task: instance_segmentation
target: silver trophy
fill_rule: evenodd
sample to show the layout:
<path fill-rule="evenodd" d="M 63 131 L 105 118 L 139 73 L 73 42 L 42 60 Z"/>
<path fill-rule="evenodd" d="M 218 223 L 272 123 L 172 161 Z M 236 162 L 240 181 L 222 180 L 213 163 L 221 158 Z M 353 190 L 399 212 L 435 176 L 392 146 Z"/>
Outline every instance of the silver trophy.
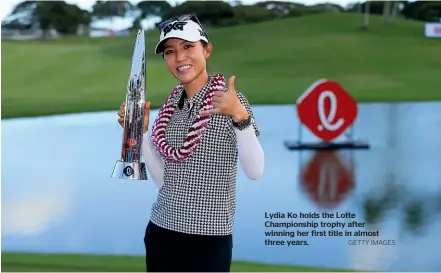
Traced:
<path fill-rule="evenodd" d="M 121 159 L 116 162 L 112 175 L 113 178 L 136 180 L 148 180 L 145 163 L 141 161 L 141 149 L 143 137 L 145 97 L 146 84 L 145 81 L 145 41 L 144 30 L 139 30 L 137 34 L 132 60 L 131 70 L 127 88 L 122 143 Z"/>

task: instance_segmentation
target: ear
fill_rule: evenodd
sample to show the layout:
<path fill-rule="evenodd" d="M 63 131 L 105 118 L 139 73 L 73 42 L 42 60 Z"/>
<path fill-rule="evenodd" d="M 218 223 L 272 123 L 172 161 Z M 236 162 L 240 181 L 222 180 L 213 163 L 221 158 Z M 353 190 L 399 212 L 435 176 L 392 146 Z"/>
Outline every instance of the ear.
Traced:
<path fill-rule="evenodd" d="M 208 43 L 206 47 L 204 49 L 204 55 L 205 59 L 208 59 L 210 56 L 212 52 L 213 48 L 212 44 L 210 43 Z"/>

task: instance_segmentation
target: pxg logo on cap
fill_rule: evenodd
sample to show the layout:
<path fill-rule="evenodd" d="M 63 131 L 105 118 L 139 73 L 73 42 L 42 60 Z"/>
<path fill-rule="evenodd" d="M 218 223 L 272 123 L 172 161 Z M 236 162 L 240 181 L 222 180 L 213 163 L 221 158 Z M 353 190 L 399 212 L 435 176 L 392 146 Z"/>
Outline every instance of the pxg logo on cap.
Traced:
<path fill-rule="evenodd" d="M 134 173 L 134 171 L 132 167 L 128 166 L 124 168 L 123 171 L 124 175 L 129 176 L 133 175 Z"/>
<path fill-rule="evenodd" d="M 198 29 L 199 32 L 201 36 L 202 36 L 208 39 L 208 38 L 205 32 L 204 32 L 200 29 Z"/>
<path fill-rule="evenodd" d="M 183 27 L 188 23 L 186 22 L 179 21 L 170 24 L 166 27 L 165 27 L 163 31 L 164 33 L 164 38 L 170 31 L 174 30 L 178 30 L 183 31 Z"/>

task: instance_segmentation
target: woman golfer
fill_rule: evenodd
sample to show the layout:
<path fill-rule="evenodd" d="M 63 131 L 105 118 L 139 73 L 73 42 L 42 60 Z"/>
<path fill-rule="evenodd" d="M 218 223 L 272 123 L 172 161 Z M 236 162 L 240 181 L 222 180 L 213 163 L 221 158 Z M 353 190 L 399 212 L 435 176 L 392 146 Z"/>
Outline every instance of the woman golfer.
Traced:
<path fill-rule="evenodd" d="M 212 53 L 213 47 L 195 15 L 185 15 L 159 24 L 161 32 L 160 40 L 156 47 L 156 54 L 162 55 L 168 70 L 180 82 L 167 97 L 154 122 L 150 134 L 148 131 L 150 102 L 146 103 L 145 125 L 142 152 L 148 169 L 159 190 L 158 197 L 152 208 L 151 217 L 145 232 L 146 262 L 147 271 L 189 272 L 199 271 L 224 272 L 229 271 L 232 258 L 232 237 L 236 203 L 236 175 L 238 158 L 245 173 L 250 179 L 256 180 L 262 176 L 264 164 L 264 155 L 258 140 L 259 132 L 253 117 L 253 113 L 245 96 L 234 89 L 234 77 L 229 78 L 228 83 L 222 74 L 209 75 L 207 71 L 207 60 Z M 119 113 L 119 123 L 123 125 L 124 115 L 124 102 Z"/>

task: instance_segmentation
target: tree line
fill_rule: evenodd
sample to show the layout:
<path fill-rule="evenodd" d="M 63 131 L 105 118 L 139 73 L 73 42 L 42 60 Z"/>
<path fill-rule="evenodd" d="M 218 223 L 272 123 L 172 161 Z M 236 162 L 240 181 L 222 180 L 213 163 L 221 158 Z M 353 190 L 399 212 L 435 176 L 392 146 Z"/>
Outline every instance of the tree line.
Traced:
<path fill-rule="evenodd" d="M 396 17 L 427 22 L 432 21 L 441 21 L 441 1 L 379 1 L 357 2 L 344 7 L 337 4 L 326 3 L 309 6 L 300 3 L 279 1 L 264 1 L 251 5 L 245 5 L 238 1 L 228 3 L 221 1 L 187 1 L 176 6 L 172 6 L 166 1 L 141 1 L 136 4 L 126 1 L 96 1 L 91 11 L 84 10 L 73 4 L 69 4 L 64 1 L 24 1 L 17 4 L 13 9 L 10 15 L 16 15 L 24 11 L 30 12 L 34 22 L 39 22 L 39 26 L 43 31 L 53 27 L 61 34 L 76 34 L 79 25 L 89 25 L 93 18 L 112 20 L 113 17 L 131 15 L 134 19 L 132 28 L 139 28 L 141 20 L 151 17 L 169 18 L 186 13 L 195 13 L 198 17 L 202 24 L 210 26 L 222 26 L 242 24 L 264 21 L 284 17 L 292 17 L 329 12 L 359 12 L 364 14 L 364 27 L 368 27 L 369 14 L 383 14 L 390 22 Z M 18 18 L 2 23 L 2 27 L 19 28 L 29 27 Z"/>

